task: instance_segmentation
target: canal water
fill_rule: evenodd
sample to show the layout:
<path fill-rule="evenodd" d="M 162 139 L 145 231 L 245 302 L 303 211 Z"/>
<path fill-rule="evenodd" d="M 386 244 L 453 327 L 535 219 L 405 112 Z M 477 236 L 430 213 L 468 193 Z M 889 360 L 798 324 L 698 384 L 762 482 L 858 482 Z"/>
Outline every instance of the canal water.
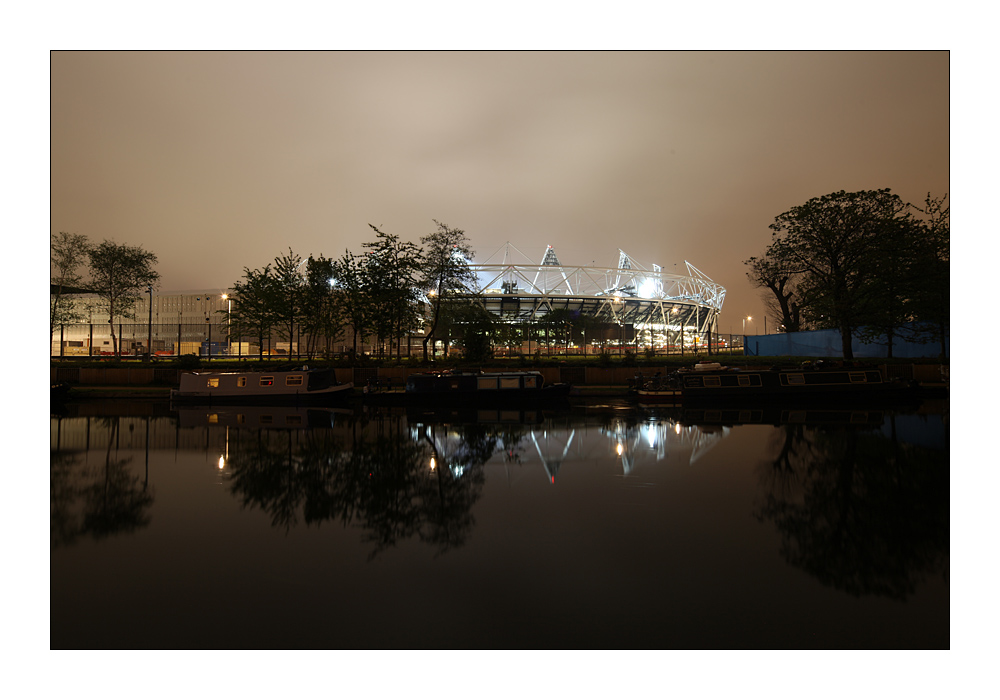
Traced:
<path fill-rule="evenodd" d="M 940 401 L 891 410 L 882 408 L 685 410 L 614 402 L 560 407 L 447 411 L 394 408 L 172 407 L 164 402 L 70 403 L 51 415 L 50 641 L 52 648 L 568 648 L 651 649 L 949 648 L 949 429 L 947 405 Z"/>

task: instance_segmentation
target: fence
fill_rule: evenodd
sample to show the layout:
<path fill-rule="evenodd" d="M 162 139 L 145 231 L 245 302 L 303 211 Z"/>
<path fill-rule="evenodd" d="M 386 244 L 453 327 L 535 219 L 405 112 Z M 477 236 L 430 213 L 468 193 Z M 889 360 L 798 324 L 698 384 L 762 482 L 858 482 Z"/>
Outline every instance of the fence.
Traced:
<path fill-rule="evenodd" d="M 163 324 L 120 323 L 113 326 L 121 356 L 142 357 L 148 356 L 175 357 L 194 354 L 203 357 L 241 357 L 280 356 L 300 358 L 310 356 L 310 338 L 303 338 L 298 331 L 290 341 L 276 334 L 264 338 L 263 343 L 257 338 L 228 336 L 226 324 L 197 323 Z M 66 324 L 57 328 L 51 340 L 51 356 L 56 357 L 106 357 L 115 355 L 115 344 L 109 324 Z M 320 350 L 311 355 L 343 354 L 349 350 L 343 343 L 332 346 L 323 338 L 321 343 L 311 343 Z"/>
<path fill-rule="evenodd" d="M 119 323 L 113 327 L 123 357 L 178 357 L 184 355 L 195 355 L 205 358 L 238 358 L 283 357 L 298 359 L 314 357 L 336 357 L 348 355 L 353 349 L 353 341 L 349 335 L 336 338 L 315 338 L 303 335 L 297 327 L 291 339 L 275 333 L 261 340 L 247 336 L 228 336 L 226 324 L 198 323 L 161 324 Z M 520 338 L 514 344 L 494 346 L 496 356 L 541 354 L 546 356 L 563 355 L 635 354 L 678 355 L 703 353 L 716 354 L 743 354 L 743 335 L 712 334 L 681 343 L 648 348 L 637 341 L 623 343 L 617 340 L 590 341 L 585 344 Z M 65 324 L 56 328 L 50 343 L 52 358 L 113 357 L 115 345 L 109 324 L 88 324 Z M 423 356 L 423 335 L 412 335 L 382 347 L 358 341 L 358 353 L 397 355 L 402 357 Z M 440 341 L 436 351 L 438 355 L 446 351 Z"/>

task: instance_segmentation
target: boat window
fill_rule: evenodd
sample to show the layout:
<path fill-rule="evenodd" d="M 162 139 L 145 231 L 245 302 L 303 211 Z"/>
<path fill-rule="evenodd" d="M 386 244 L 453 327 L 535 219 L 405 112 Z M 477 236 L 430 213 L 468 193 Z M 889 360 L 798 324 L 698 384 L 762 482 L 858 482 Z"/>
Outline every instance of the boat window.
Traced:
<path fill-rule="evenodd" d="M 237 423 L 241 424 L 245 424 L 246 422 L 246 416 L 243 414 L 237 414 Z"/>
<path fill-rule="evenodd" d="M 303 383 L 303 375 L 291 375 L 286 377 L 286 386 L 301 386 Z"/>
<path fill-rule="evenodd" d="M 262 424 L 269 424 L 273 423 L 273 416 L 269 414 L 262 414 L 259 421 Z"/>
<path fill-rule="evenodd" d="M 239 377 L 237 380 L 237 386 L 240 387 L 245 387 L 247 384 L 247 378 L 245 377 Z"/>
<path fill-rule="evenodd" d="M 479 377 L 477 384 L 477 388 L 481 390 L 495 390 L 497 387 L 497 382 L 496 378 L 492 377 Z"/>
<path fill-rule="evenodd" d="M 867 375 L 863 372 L 849 372 L 850 381 L 853 383 L 862 383 L 867 381 Z"/>
<path fill-rule="evenodd" d="M 260 379 L 260 386 L 269 386 L 273 385 L 273 376 L 262 376 Z"/>
<path fill-rule="evenodd" d="M 717 387 L 721 386 L 721 381 L 719 377 L 716 376 L 704 377 L 704 387 Z"/>
<path fill-rule="evenodd" d="M 797 385 L 801 385 L 805 384 L 804 375 L 802 374 L 787 374 L 787 380 L 789 384 Z"/>
<path fill-rule="evenodd" d="M 286 416 L 286 425 L 302 425 L 302 416 L 297 414 L 294 414 Z"/>
<path fill-rule="evenodd" d="M 738 376 L 738 382 L 739 386 L 750 386 L 750 376 Z"/>
<path fill-rule="evenodd" d="M 219 379 L 217 378 L 208 378 L 207 381 L 207 386 L 210 388 L 215 388 L 219 386 Z"/>
<path fill-rule="evenodd" d="M 518 377 L 504 377 L 500 379 L 500 389 L 516 389 L 520 388 L 520 383 Z"/>
<path fill-rule="evenodd" d="M 208 422 L 213 424 L 217 424 L 219 422 L 219 418 L 217 413 L 213 413 L 208 415 Z"/>
<path fill-rule="evenodd" d="M 533 376 L 529 376 L 524 378 L 524 384 L 525 388 L 537 388 L 538 377 Z"/>

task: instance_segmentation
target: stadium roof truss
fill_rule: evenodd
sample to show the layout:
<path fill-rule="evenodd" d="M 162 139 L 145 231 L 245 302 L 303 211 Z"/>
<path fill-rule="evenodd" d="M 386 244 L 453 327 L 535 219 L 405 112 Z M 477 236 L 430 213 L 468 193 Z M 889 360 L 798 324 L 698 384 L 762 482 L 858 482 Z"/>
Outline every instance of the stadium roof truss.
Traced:
<path fill-rule="evenodd" d="M 512 261 L 508 242 L 502 263 L 469 263 L 479 281 L 477 297 L 487 310 L 513 321 L 538 317 L 556 309 L 565 309 L 643 328 L 678 331 L 702 332 L 708 329 L 721 309 L 725 298 L 725 289 L 685 260 L 688 275 L 668 274 L 655 264 L 651 271 L 640 265 L 620 249 L 618 267 L 568 266 L 561 264 L 550 245 L 541 264 Z"/>

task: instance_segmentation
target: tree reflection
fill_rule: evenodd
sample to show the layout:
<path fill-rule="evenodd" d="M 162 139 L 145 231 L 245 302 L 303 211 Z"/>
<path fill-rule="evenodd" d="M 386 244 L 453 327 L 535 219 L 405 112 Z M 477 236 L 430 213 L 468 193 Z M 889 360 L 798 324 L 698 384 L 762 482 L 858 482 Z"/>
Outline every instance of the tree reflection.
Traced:
<path fill-rule="evenodd" d="M 73 544 L 81 536 L 87 535 L 98 540 L 117 534 L 132 532 L 148 525 L 150 521 L 149 509 L 154 499 L 153 494 L 147 483 L 130 472 L 133 457 L 119 458 L 112 454 L 120 428 L 120 416 L 100 419 L 99 424 L 108 428 L 108 443 L 102 468 L 92 469 L 82 465 L 79 455 L 67 452 L 53 451 L 50 458 L 50 547 L 55 548 Z"/>
<path fill-rule="evenodd" d="M 762 466 L 762 481 L 768 490 L 754 514 L 761 521 L 772 521 L 782 535 L 781 553 L 787 561 L 828 585 L 856 596 L 870 594 L 905 600 L 928 574 L 947 574 L 949 541 L 949 467 L 938 451 L 900 442 L 892 422 L 888 433 L 850 428 L 815 428 L 796 425 L 780 426 L 773 458 Z"/>
<path fill-rule="evenodd" d="M 365 531 L 364 540 L 372 544 L 371 558 L 411 537 L 433 545 L 441 552 L 462 545 L 473 527 L 472 506 L 478 500 L 485 480 L 475 469 L 457 478 L 432 468 L 433 445 L 404 434 L 399 419 L 380 420 L 370 423 L 360 418 L 353 422 L 347 434 L 326 430 L 284 432 L 274 430 L 242 431 L 250 440 L 240 438 L 230 461 L 232 490 L 246 507 L 259 507 L 271 516 L 273 526 L 293 527 L 301 517 L 308 526 L 329 521 L 360 525 Z"/>

